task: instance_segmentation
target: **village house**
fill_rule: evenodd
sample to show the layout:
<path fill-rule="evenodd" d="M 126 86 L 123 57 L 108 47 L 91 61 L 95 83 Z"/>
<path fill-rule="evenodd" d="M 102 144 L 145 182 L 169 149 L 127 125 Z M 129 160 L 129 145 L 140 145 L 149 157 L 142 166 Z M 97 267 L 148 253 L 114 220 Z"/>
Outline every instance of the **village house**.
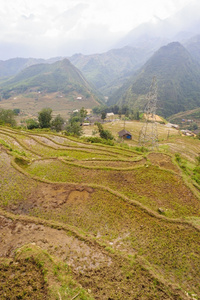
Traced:
<path fill-rule="evenodd" d="M 119 137 L 125 139 L 132 139 L 132 137 L 131 133 L 124 129 L 119 132 L 118 133 Z"/>

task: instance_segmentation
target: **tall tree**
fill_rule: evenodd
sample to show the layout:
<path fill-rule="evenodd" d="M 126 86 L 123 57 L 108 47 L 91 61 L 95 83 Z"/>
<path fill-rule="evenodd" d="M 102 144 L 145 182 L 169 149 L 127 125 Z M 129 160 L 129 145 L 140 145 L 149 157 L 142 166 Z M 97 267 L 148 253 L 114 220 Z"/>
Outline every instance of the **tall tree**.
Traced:
<path fill-rule="evenodd" d="M 51 124 L 52 114 L 52 109 L 48 108 L 45 108 L 41 110 L 38 114 L 38 119 L 40 127 L 41 128 L 49 128 Z"/>
<path fill-rule="evenodd" d="M 16 125 L 15 116 L 14 112 L 12 110 L 8 110 L 2 109 L 0 107 L 0 124 L 8 124 L 12 126 L 15 126 Z"/>
<path fill-rule="evenodd" d="M 64 124 L 64 120 L 60 115 L 60 114 L 55 117 L 55 118 L 51 123 L 51 127 L 54 129 L 58 132 L 62 130 L 62 125 Z"/>

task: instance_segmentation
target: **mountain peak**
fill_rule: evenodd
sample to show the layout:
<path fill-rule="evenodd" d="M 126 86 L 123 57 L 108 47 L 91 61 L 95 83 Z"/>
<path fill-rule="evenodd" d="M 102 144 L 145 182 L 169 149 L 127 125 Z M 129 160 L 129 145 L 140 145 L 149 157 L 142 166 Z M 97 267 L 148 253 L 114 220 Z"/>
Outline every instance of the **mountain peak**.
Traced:
<path fill-rule="evenodd" d="M 118 104 L 131 104 L 132 108 L 143 109 L 146 99 L 146 95 L 148 92 L 153 76 L 156 76 L 158 81 L 158 112 L 165 117 L 172 115 L 173 113 L 187 110 L 195 108 L 200 105 L 200 89 L 199 85 L 200 77 L 200 66 L 192 58 L 188 51 L 178 42 L 174 42 L 162 47 L 157 51 L 153 55 L 131 80 L 128 87 L 124 87 L 123 93 L 119 90 L 112 98 L 117 97 L 117 94 L 120 95 L 120 100 L 118 97 Z"/>

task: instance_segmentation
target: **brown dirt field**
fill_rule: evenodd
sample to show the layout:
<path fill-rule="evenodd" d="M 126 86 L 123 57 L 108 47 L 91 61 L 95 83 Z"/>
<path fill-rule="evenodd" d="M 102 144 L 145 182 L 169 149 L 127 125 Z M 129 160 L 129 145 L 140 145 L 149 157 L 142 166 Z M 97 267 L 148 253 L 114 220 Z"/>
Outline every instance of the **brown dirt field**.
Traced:
<path fill-rule="evenodd" d="M 150 117 L 149 120 L 156 120 L 158 122 L 163 122 L 163 120 L 160 116 L 156 115 L 155 115 L 154 119 Z M 146 118 L 146 114 L 144 114 L 145 120 Z"/>
<path fill-rule="evenodd" d="M 140 201 L 145 206 L 157 211 L 158 206 L 171 211 L 172 217 L 179 217 L 178 213 L 183 209 L 179 216 L 188 216 L 188 212 L 193 216 L 199 216 L 199 201 L 183 181 L 179 169 L 172 162 L 170 156 L 160 153 L 150 153 L 147 158 L 137 162 L 109 161 L 83 161 L 77 162 L 89 166 L 102 166 L 118 168 L 131 167 L 143 164 L 145 166 L 129 170 L 108 170 L 83 168 L 68 164 L 58 160 L 36 160 L 30 165 L 24 166 L 25 171 L 30 172 L 32 166 L 42 165 L 35 174 L 43 179 L 55 175 L 55 181 L 63 181 L 63 183 L 47 183 L 35 180 L 16 170 L 11 164 L 11 157 L 2 148 L 0 155 L 0 168 L 7 171 L 1 173 L 0 188 L 2 183 L 1 207 L 15 214 L 12 218 L 6 217 L 6 213 L 0 212 L 0 255 L 1 259 L 7 258 L 14 261 L 15 250 L 23 245 L 31 243 L 47 251 L 69 265 L 73 273 L 73 277 L 87 290 L 91 290 L 94 299 L 107 300 L 135 299 L 139 300 L 170 299 L 178 300 L 189 299 L 182 291 L 167 285 L 174 280 L 167 277 L 161 267 L 162 263 L 159 259 L 165 259 L 164 254 L 176 255 L 176 242 L 173 249 L 165 252 L 163 246 L 170 250 L 173 240 L 170 234 L 174 232 L 174 238 L 180 235 L 179 229 L 184 231 L 185 225 L 177 227 L 164 222 L 156 217 L 152 222 L 143 210 L 134 207 L 128 202 L 118 201 L 117 195 L 123 194 L 129 199 Z M 198 286 L 198 276 L 193 276 L 198 268 L 198 252 L 196 256 L 191 258 L 192 263 L 186 267 L 192 267 L 188 273 L 195 278 Z M 191 247 L 188 243 L 194 229 L 188 225 L 191 231 L 186 237 L 186 249 L 190 252 L 197 247 Z M 179 282 L 186 281 L 183 289 L 189 291 L 190 282 L 186 277 Z M 100 185 L 115 190 L 110 192 L 105 191 L 103 187 L 96 187 Z M 149 257 L 154 255 L 156 251 L 156 263 Z M 141 252 L 142 244 L 149 239 L 149 241 Z M 33 139 L 26 138 L 26 142 L 32 144 Z M 158 242 L 151 239 L 154 232 Z M 40 139 L 48 145 L 48 138 Z M 12 280 L 13 273 L 11 262 L 10 272 Z M 78 223 L 80 215 L 85 221 Z M 168 233 L 172 243 L 168 245 Z M 112 216 L 115 230 L 112 231 Z M 182 242 L 183 238 L 177 239 L 177 243 Z M 188 254 L 184 249 L 183 253 L 187 258 Z M 95 231 L 91 229 L 93 220 Z M 87 186 L 94 183 L 94 188 Z M 184 257 L 179 259 L 184 264 Z M 18 262 L 23 267 L 24 261 Z M 169 263 L 174 262 L 170 256 Z M 176 174 L 162 169 L 174 171 Z M 140 246 L 135 240 L 141 241 Z M 150 272 L 144 266 L 148 265 Z M 39 279 L 38 286 L 43 281 Z M 66 182 L 75 182 L 70 185 Z M 6 192 L 10 192 L 7 198 Z M 7 203 L 3 198 L 3 192 Z M 151 275 L 156 271 L 157 275 Z"/>
<path fill-rule="evenodd" d="M 27 201 L 17 205 L 13 205 L 9 207 L 9 210 L 15 213 L 24 214 L 30 213 L 28 212 L 35 207 L 40 207 L 45 210 L 51 208 L 55 209 L 60 207 L 67 202 L 70 206 L 74 201 L 80 205 L 84 203 L 88 199 L 90 194 L 94 191 L 92 188 L 85 186 L 65 184 L 66 185 L 58 184 L 45 184 L 39 183 L 36 189 L 32 191 L 27 200 Z"/>
<path fill-rule="evenodd" d="M 85 289 L 90 289 L 95 299 L 99 300 L 118 299 L 157 299 L 158 294 L 160 299 L 173 299 L 175 300 L 186 299 L 186 297 L 180 297 L 176 291 L 171 293 L 165 288 L 163 284 L 158 282 L 155 286 L 153 279 L 149 273 L 137 263 L 131 265 L 126 260 L 119 257 L 111 256 L 98 246 L 94 244 L 89 244 L 74 237 L 67 235 L 65 231 L 51 228 L 42 225 L 38 225 L 32 222 L 20 221 L 13 221 L 0 214 L 0 257 L 13 257 L 15 250 L 25 244 L 33 243 L 52 254 L 63 259 L 72 269 L 74 276 Z"/>
<path fill-rule="evenodd" d="M 170 173 L 164 170 L 158 169 L 154 166 L 143 167 L 138 169 L 128 170 L 110 170 L 77 168 L 79 167 L 69 165 L 69 168 L 63 164 L 59 163 L 56 172 L 56 180 L 65 182 L 68 181 L 75 182 L 78 186 L 80 181 L 85 187 L 88 184 L 99 184 L 117 191 L 134 200 L 137 199 L 145 205 L 150 208 L 157 211 L 159 207 L 170 211 L 170 217 L 187 216 L 200 216 L 200 206 L 199 201 L 192 192 L 185 184 L 179 173 L 178 169 L 171 161 L 169 156 L 162 154 L 152 154 L 149 159 L 157 165 L 163 166 L 167 169 L 172 170 L 179 174 Z M 52 162 L 48 160 L 44 160 L 40 161 L 35 161 L 30 168 L 44 165 L 45 174 L 45 178 L 51 180 L 51 166 Z M 60 199 L 52 199 L 52 203 L 64 203 L 62 198 L 69 195 L 65 194 Z M 41 191 L 40 196 L 38 193 L 36 198 L 44 200 L 46 198 Z M 51 193 L 51 187 L 49 192 L 46 193 Z M 67 176 L 65 180 L 65 172 Z M 30 203 L 34 203 L 34 199 Z M 43 175 L 40 176 L 44 179 Z M 142 199 L 139 197 L 144 196 Z"/>
<path fill-rule="evenodd" d="M 47 294 L 47 285 L 44 280 L 44 276 L 33 258 L 26 260 L 10 260 L 5 262 L 5 260 L 1 261 L 0 259 L 0 300 L 9 300 L 22 299 L 43 300 L 48 299 Z"/>
<path fill-rule="evenodd" d="M 173 164 L 170 156 L 160 153 L 150 153 L 148 156 L 152 164 L 160 166 L 162 168 L 169 170 L 171 170 L 177 173 L 181 173 L 180 172 L 177 166 Z"/>

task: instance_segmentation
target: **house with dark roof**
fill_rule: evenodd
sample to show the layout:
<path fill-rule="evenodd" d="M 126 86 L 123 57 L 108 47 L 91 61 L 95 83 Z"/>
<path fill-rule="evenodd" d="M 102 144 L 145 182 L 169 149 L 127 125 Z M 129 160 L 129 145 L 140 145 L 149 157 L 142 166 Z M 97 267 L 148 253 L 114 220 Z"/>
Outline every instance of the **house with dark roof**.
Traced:
<path fill-rule="evenodd" d="M 119 137 L 125 139 L 132 139 L 132 137 L 131 133 L 124 129 L 119 132 L 118 133 Z"/>

